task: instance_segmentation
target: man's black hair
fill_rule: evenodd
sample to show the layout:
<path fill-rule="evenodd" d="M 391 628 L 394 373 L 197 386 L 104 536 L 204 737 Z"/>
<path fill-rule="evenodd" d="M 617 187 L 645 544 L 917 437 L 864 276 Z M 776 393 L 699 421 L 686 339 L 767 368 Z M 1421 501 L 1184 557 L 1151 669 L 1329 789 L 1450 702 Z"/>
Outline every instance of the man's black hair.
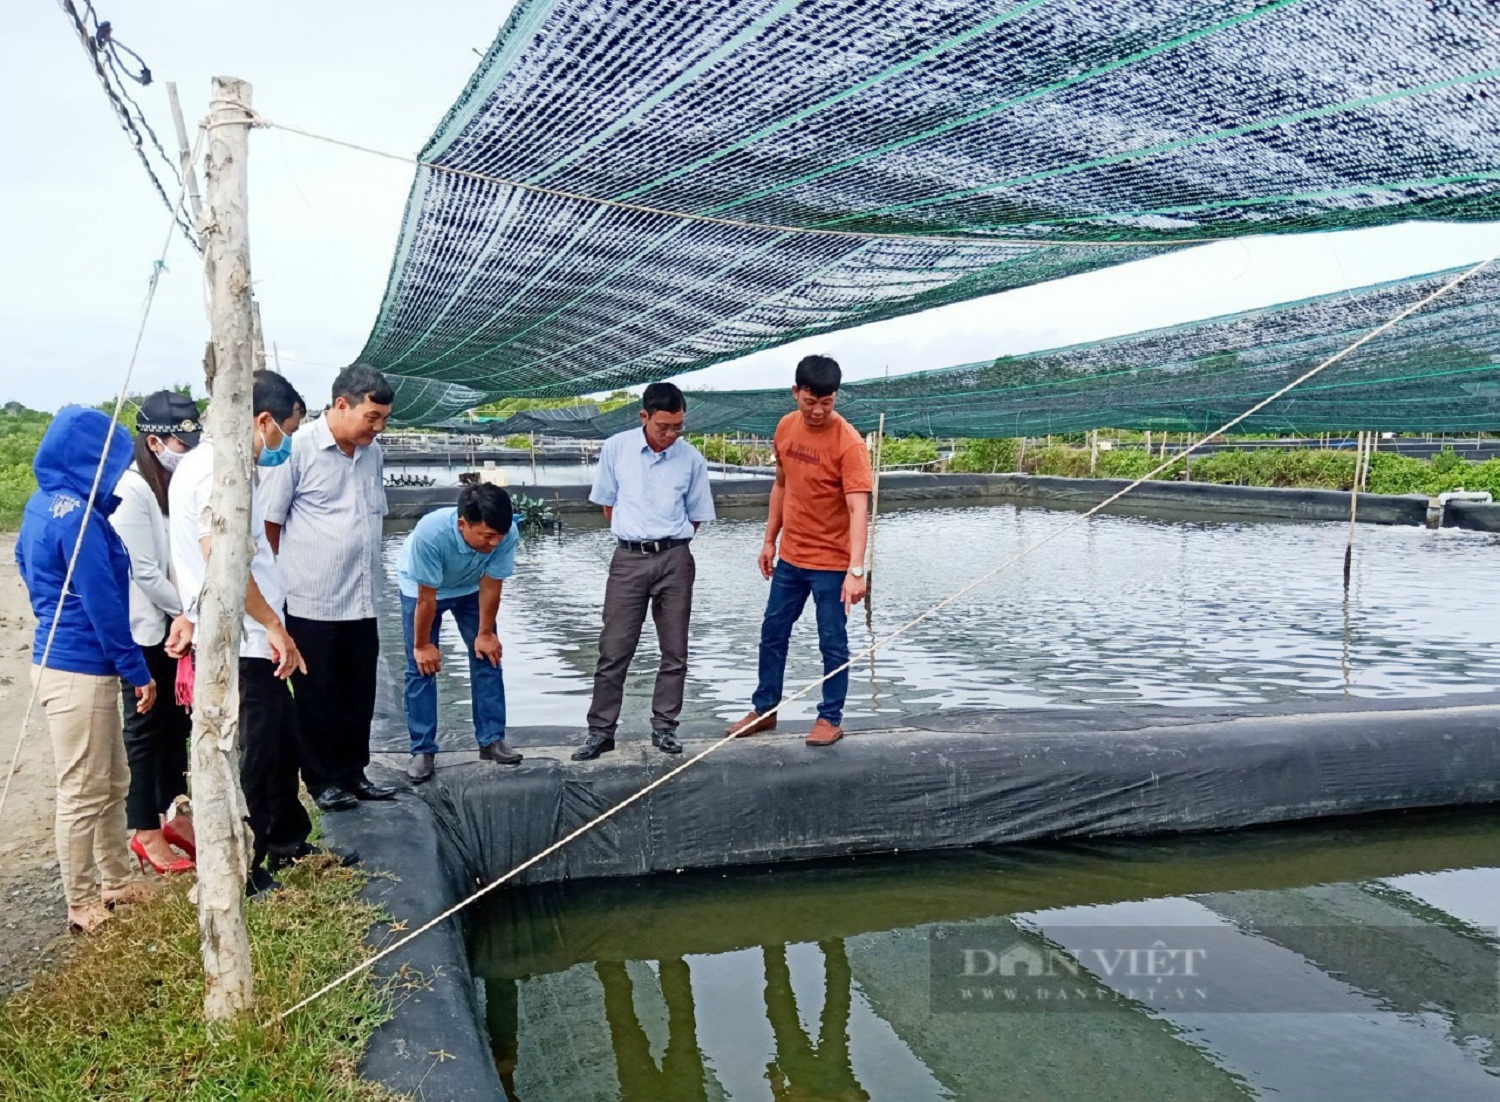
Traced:
<path fill-rule="evenodd" d="M 465 487 L 458 496 L 457 505 L 458 516 L 469 524 L 484 524 L 503 537 L 509 530 L 513 521 L 513 507 L 510 495 L 502 487 L 485 483 Z"/>
<path fill-rule="evenodd" d="M 675 384 L 668 382 L 657 382 L 647 386 L 642 395 L 642 408 L 649 414 L 660 412 L 674 413 L 686 411 L 686 398 Z"/>
<path fill-rule="evenodd" d="M 305 414 L 307 410 L 306 403 L 298 392 L 281 374 L 265 369 L 254 371 L 252 400 L 254 416 L 268 411 L 279 426 L 299 411 Z"/>
<path fill-rule="evenodd" d="M 839 389 L 841 381 L 841 370 L 837 362 L 830 357 L 819 355 L 810 355 L 805 357 L 798 363 L 795 374 L 795 387 L 807 390 L 816 397 L 821 398 L 836 393 Z"/>
<path fill-rule="evenodd" d="M 392 405 L 394 397 L 393 389 L 383 374 L 369 365 L 357 363 L 346 367 L 339 372 L 332 384 L 331 401 L 343 397 L 352 408 L 367 400 L 379 405 Z"/>

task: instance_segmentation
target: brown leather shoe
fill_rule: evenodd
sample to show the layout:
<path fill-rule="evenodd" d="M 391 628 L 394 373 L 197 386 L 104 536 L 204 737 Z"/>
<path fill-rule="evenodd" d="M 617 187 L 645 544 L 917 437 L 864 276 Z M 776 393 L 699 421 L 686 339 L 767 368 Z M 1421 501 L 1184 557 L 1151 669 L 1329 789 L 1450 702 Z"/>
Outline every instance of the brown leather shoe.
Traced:
<path fill-rule="evenodd" d="M 741 719 L 726 728 L 725 734 L 743 738 L 762 732 L 773 730 L 777 727 L 777 718 L 775 714 L 761 715 L 755 711 L 751 711 Z"/>
<path fill-rule="evenodd" d="M 827 746 L 839 741 L 844 735 L 843 729 L 831 723 L 825 719 L 819 718 L 814 725 L 806 739 L 806 744 L 810 746 Z"/>

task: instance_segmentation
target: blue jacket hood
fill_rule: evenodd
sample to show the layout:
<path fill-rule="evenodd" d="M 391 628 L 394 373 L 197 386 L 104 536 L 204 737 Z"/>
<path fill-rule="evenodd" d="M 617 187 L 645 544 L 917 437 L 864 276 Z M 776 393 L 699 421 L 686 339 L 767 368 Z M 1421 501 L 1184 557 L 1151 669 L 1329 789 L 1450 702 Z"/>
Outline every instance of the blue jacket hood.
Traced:
<path fill-rule="evenodd" d="M 110 417 L 99 410 L 73 405 L 58 412 L 46 431 L 32 464 L 39 488 L 48 493 L 69 492 L 87 501 L 106 438 L 110 440 L 104 471 L 99 484 L 98 499 L 100 504 L 113 494 L 121 477 L 131 464 L 133 457 L 131 438 L 125 428 L 117 424 L 110 435 Z"/>

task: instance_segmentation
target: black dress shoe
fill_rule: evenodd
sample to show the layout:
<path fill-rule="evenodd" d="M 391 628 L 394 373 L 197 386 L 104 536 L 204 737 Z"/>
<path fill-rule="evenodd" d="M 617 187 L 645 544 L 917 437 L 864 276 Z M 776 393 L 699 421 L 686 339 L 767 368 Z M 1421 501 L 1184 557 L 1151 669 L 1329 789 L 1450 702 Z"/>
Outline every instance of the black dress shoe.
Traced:
<path fill-rule="evenodd" d="M 597 759 L 601 754 L 614 751 L 615 743 L 614 737 L 595 732 L 590 732 L 582 746 L 571 755 L 572 760 L 579 761 L 585 761 Z"/>
<path fill-rule="evenodd" d="M 264 893 L 278 890 L 283 886 L 280 882 L 274 879 L 269 871 L 264 866 L 257 866 L 251 870 L 246 884 L 245 893 L 247 898 L 254 898 Z"/>
<path fill-rule="evenodd" d="M 414 784 L 420 784 L 430 779 L 434 775 L 435 767 L 435 755 L 430 753 L 417 753 L 412 755 L 406 773 L 410 781 Z"/>
<path fill-rule="evenodd" d="M 395 799 L 396 794 L 396 788 L 377 785 L 362 777 L 348 790 L 359 800 L 374 801 L 382 801 Z"/>
<path fill-rule="evenodd" d="M 317 807 L 326 813 L 351 809 L 357 806 L 359 800 L 354 794 L 336 786 L 330 786 L 312 794 Z"/>
<path fill-rule="evenodd" d="M 523 760 L 523 756 L 519 753 L 510 749 L 502 738 L 479 749 L 479 759 L 505 765 L 517 765 Z"/>
<path fill-rule="evenodd" d="M 684 748 L 677 739 L 674 732 L 662 729 L 653 729 L 651 740 L 653 746 L 668 754 L 680 754 Z"/>

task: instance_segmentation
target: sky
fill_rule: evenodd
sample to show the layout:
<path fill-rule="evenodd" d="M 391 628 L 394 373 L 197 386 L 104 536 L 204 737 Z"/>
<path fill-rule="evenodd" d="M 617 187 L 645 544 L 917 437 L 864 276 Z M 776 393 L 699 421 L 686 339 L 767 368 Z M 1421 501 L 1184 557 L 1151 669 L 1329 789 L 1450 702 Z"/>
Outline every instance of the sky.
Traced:
<path fill-rule="evenodd" d="M 103 400 L 120 388 L 141 320 L 147 282 L 167 237 L 168 218 L 96 81 L 68 20 L 55 3 L 12 4 L 0 49 L 0 208 L 8 261 L 0 276 L 0 396 L 42 409 Z M 722 389 L 788 385 L 795 360 L 813 350 L 836 357 L 850 379 L 921 370 L 1103 338 L 1475 262 L 1500 252 L 1500 223 L 1480 226 L 1424 225 L 1221 243 L 790 344 L 679 378 L 686 385 Z M 270 120 L 405 155 L 415 155 L 458 94 L 503 21 L 510 4 L 430 0 L 426 3 L 262 0 L 94 0 L 100 18 L 112 21 L 117 38 L 145 58 L 156 80 L 135 97 L 170 149 L 174 149 L 165 84 L 177 82 L 191 130 L 206 113 L 211 75 L 225 73 L 253 83 L 255 108 Z M 410 166 L 324 145 L 274 129 L 252 132 L 249 163 L 252 272 L 267 340 L 285 373 L 314 404 L 322 404 L 336 369 L 356 358 L 377 315 L 412 175 Z M 128 389 L 138 393 L 189 380 L 201 391 L 201 356 L 208 334 L 200 267 L 181 237 L 169 243 L 166 264 Z"/>

